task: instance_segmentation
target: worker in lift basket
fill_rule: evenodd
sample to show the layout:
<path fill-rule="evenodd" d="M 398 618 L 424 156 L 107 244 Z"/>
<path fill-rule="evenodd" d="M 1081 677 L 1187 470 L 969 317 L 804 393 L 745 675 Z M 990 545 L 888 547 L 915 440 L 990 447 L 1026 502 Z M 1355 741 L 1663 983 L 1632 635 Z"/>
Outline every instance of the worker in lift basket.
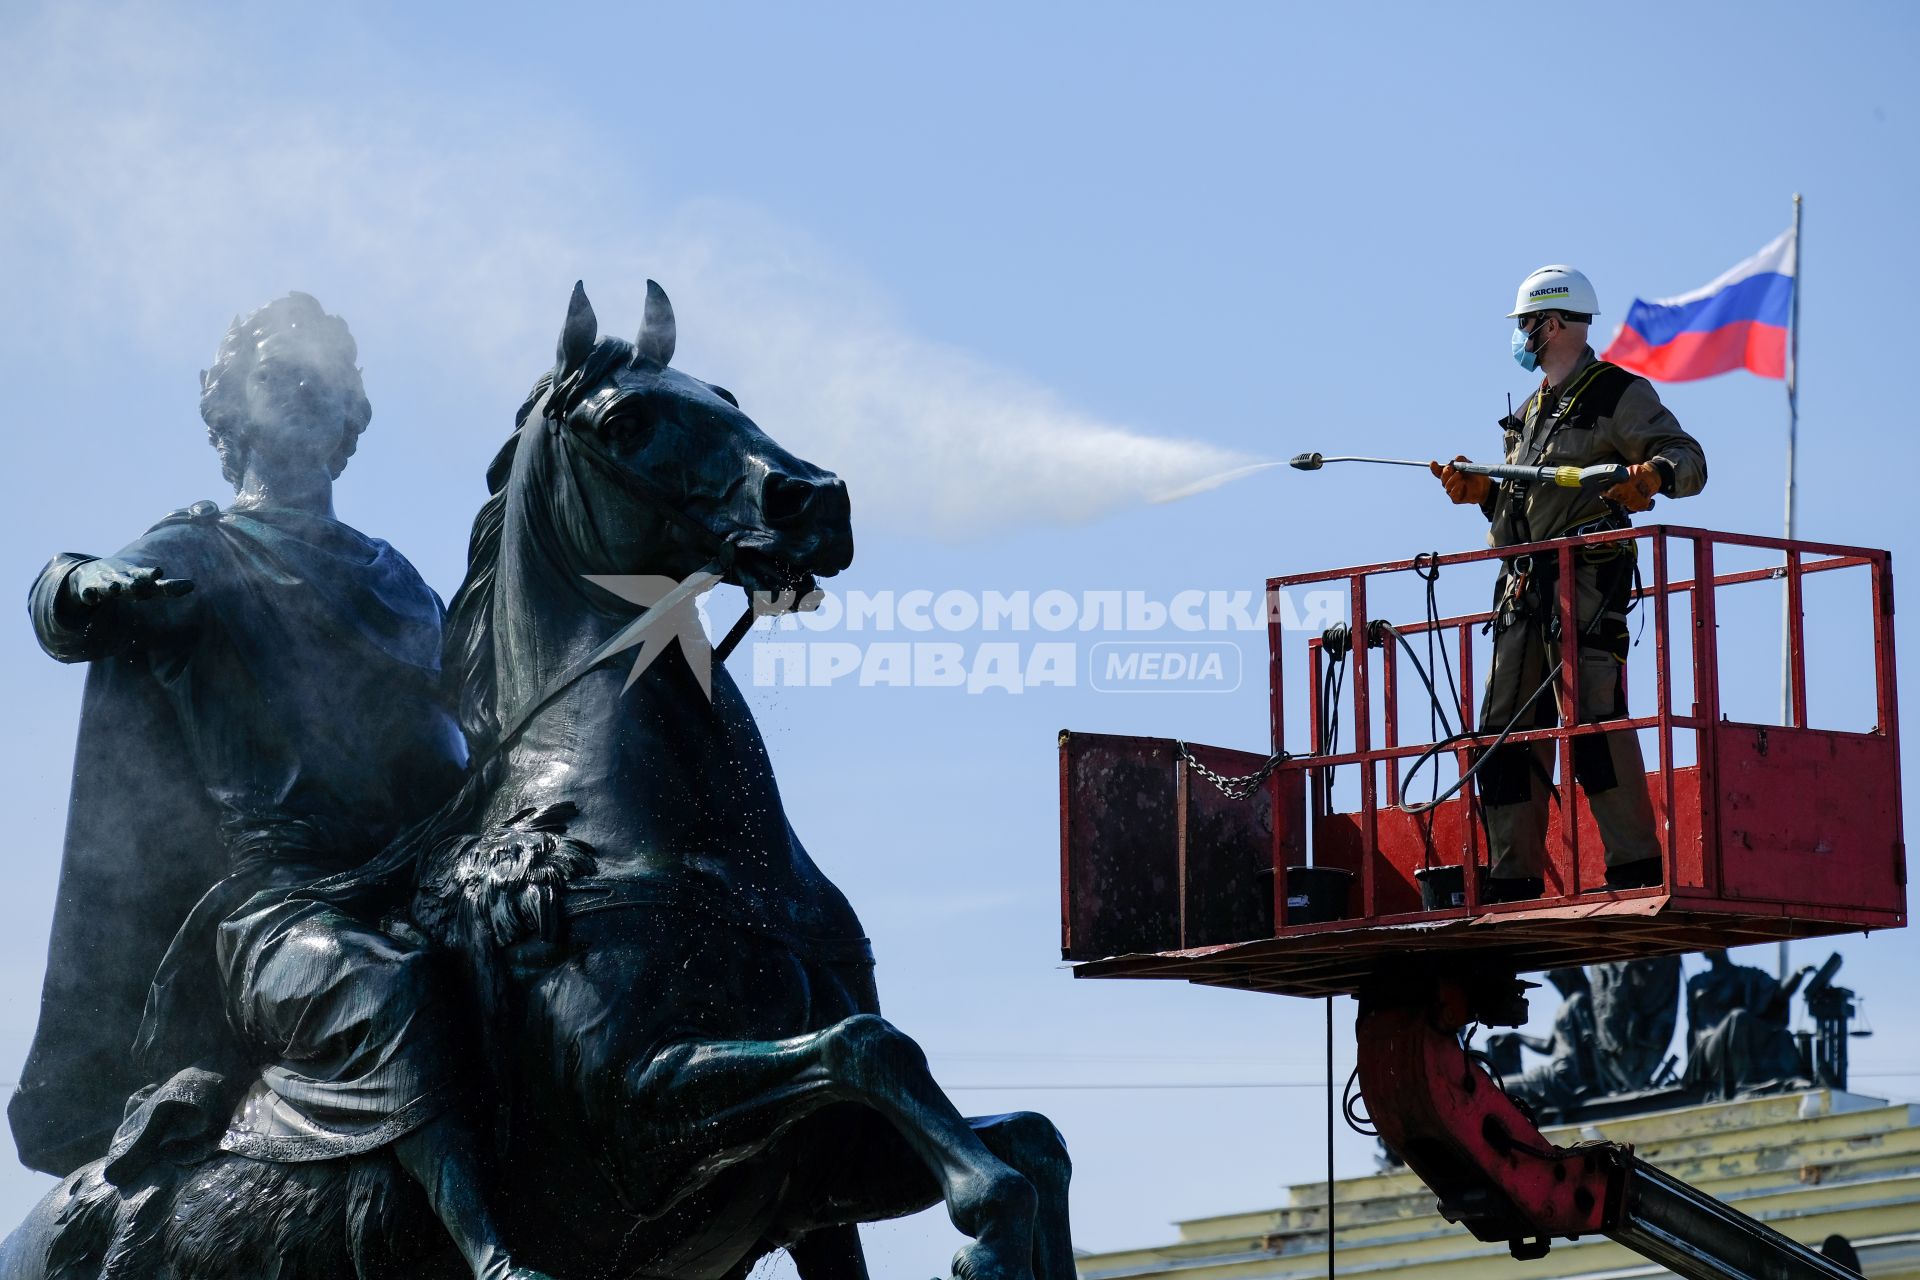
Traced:
<path fill-rule="evenodd" d="M 1477 505 L 1491 522 L 1489 545 L 1506 546 L 1627 527 L 1627 513 L 1649 510 L 1656 494 L 1685 498 L 1702 490 L 1708 476 L 1702 446 L 1680 426 L 1646 379 L 1597 358 L 1588 343 L 1589 322 L 1598 311 L 1596 293 L 1584 274 L 1566 265 L 1540 267 L 1520 284 L 1514 312 L 1513 356 L 1524 370 L 1542 370 L 1543 381 L 1521 410 L 1502 419 L 1506 463 L 1574 467 L 1626 463 L 1629 478 L 1605 491 L 1491 480 L 1435 461 L 1429 466 L 1455 505 Z M 1556 556 L 1518 556 L 1505 561 L 1496 585 L 1493 656 L 1479 723 L 1483 735 L 1553 726 L 1556 718 L 1549 675 L 1560 654 Z M 1553 742 L 1492 747 L 1477 772 L 1490 849 L 1490 901 L 1517 901 L 1542 895 Z M 1627 889 L 1661 884 L 1662 862 L 1638 739 L 1633 730 L 1575 737 L 1572 752 L 1574 774 L 1588 798 L 1605 847 L 1607 888 Z M 1619 719 L 1627 714 L 1623 675 L 1629 644 L 1627 616 L 1635 574 L 1635 543 L 1620 542 L 1582 548 L 1574 554 L 1581 720 Z"/>

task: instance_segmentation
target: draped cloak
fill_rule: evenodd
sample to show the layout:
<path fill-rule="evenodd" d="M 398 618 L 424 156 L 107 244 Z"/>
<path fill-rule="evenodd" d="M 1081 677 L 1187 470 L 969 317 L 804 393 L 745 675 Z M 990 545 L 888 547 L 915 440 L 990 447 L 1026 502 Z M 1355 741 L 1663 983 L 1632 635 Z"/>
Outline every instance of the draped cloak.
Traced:
<path fill-rule="evenodd" d="M 201 502 L 164 520 L 116 556 L 195 583 L 188 596 L 102 605 L 79 627 L 56 608 L 62 582 L 88 556 L 58 555 L 35 583 L 28 605 L 40 643 L 56 659 L 91 663 L 82 709 L 63 857 L 38 1027 L 8 1114 L 22 1163 L 60 1176 L 106 1153 L 134 1092 L 195 1064 L 236 1070 L 244 1057 L 215 954 L 215 934 L 232 908 L 364 861 L 405 825 L 434 810 L 458 783 L 465 750 L 439 684 L 441 601 L 394 549 L 326 516 L 275 508 L 225 512 Z"/>

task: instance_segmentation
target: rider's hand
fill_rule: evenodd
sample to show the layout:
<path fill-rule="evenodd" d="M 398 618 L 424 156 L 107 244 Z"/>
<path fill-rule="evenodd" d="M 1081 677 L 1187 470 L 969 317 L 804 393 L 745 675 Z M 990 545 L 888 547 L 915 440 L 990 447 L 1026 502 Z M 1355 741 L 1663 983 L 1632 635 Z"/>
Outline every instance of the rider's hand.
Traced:
<path fill-rule="evenodd" d="M 111 601 L 139 601 L 184 595 L 193 590 L 192 582 L 185 579 L 171 579 L 164 576 L 164 569 L 158 566 L 141 566 L 113 558 L 102 558 L 81 563 L 70 572 L 63 586 L 63 596 L 82 609 L 91 609 Z"/>
<path fill-rule="evenodd" d="M 1630 512 L 1643 512 L 1652 508 L 1654 496 L 1661 492 L 1662 482 L 1658 471 L 1650 462 L 1631 465 L 1626 480 L 1605 490 L 1601 497 L 1618 503 Z"/>
<path fill-rule="evenodd" d="M 1457 505 L 1481 505 L 1492 493 L 1493 483 L 1490 477 L 1465 473 L 1451 465 L 1430 460 L 1429 466 L 1431 474 L 1440 479 L 1448 497 Z M 1463 455 L 1455 455 L 1454 462 L 1470 461 Z"/>

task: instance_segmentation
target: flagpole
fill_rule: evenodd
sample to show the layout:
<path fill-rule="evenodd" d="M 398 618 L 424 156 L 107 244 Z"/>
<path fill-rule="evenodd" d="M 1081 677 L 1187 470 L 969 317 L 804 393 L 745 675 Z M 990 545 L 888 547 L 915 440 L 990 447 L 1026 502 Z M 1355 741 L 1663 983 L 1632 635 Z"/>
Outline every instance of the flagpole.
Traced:
<path fill-rule="evenodd" d="M 1792 278 L 1787 360 L 1785 377 L 1789 416 L 1786 451 L 1784 536 L 1790 540 L 1795 536 L 1796 510 L 1797 380 L 1801 267 L 1801 236 L 1803 204 L 1801 193 L 1793 195 L 1794 214 L 1793 235 L 1794 273 Z M 1794 726 L 1791 686 L 1792 595 L 1783 590 L 1783 617 L 1781 691 L 1782 725 Z M 1779 943 L 1778 976 L 1782 982 L 1786 981 L 1789 965 L 1789 943 L 1783 940 Z"/>
<path fill-rule="evenodd" d="M 1785 514 L 1785 538 L 1795 537 L 1796 521 L 1797 368 L 1801 263 L 1802 196 L 1794 193 L 1794 261 L 1785 381 L 1789 413 L 1786 453 Z M 1782 724 L 1792 725 L 1790 633 L 1790 619 L 1783 610 L 1782 693 Z"/>

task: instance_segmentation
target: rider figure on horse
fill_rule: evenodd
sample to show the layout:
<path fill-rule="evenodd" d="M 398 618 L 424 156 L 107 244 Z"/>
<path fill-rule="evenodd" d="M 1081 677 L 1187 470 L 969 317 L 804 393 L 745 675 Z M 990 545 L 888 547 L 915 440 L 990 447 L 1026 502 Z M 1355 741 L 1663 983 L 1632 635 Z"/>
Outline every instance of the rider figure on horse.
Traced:
<path fill-rule="evenodd" d="M 225 511 L 206 501 L 169 516 L 115 556 L 56 555 L 34 586 L 29 607 L 40 644 L 59 661 L 91 663 L 40 1025 L 9 1114 L 24 1163 L 60 1175 L 105 1155 L 107 1179 L 130 1192 L 166 1164 L 188 1164 L 222 1151 L 276 1163 L 331 1159 L 388 1148 L 416 1180 L 477 1278 L 534 1280 L 539 1274 L 514 1265 L 499 1236 L 459 1040 L 458 1003 L 433 951 L 403 925 L 377 926 L 297 891 L 365 860 L 447 798 L 462 780 L 467 749 L 440 685 L 442 603 L 401 554 L 335 519 L 331 489 L 371 416 L 346 324 L 297 292 L 236 321 L 202 383 L 201 412 L 237 498 Z"/>

